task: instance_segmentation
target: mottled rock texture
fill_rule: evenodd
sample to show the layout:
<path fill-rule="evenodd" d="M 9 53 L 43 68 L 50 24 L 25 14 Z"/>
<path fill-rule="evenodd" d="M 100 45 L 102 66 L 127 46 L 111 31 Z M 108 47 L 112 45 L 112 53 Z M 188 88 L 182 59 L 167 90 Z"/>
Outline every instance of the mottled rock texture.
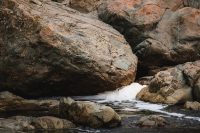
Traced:
<path fill-rule="evenodd" d="M 96 10 L 99 5 L 101 4 L 102 0 L 69 0 L 69 3 L 70 7 L 71 7 L 81 12 L 88 13 L 86 12 L 90 12 Z"/>
<path fill-rule="evenodd" d="M 0 92 L 0 117 L 20 115 L 23 115 L 36 117 L 41 116 L 35 119 L 35 118 L 28 122 L 36 129 L 59 129 L 70 128 L 71 123 L 65 124 L 70 120 L 77 124 L 91 127 L 95 128 L 106 127 L 115 127 L 120 125 L 121 121 L 121 117 L 111 108 L 107 106 L 98 104 L 93 102 L 85 101 L 75 101 L 70 98 L 62 98 L 53 100 L 49 99 L 43 100 L 30 100 L 19 97 L 11 93 L 7 92 Z M 17 117 L 16 120 L 20 120 L 22 123 L 11 120 L 11 127 L 9 128 L 18 128 L 22 129 L 24 123 L 27 123 L 27 119 L 21 119 L 25 117 Z M 6 127 L 5 123 L 0 121 L 0 127 Z M 59 119 L 55 117 L 64 118 L 63 119 Z M 12 124 L 17 124 L 17 127 Z M 27 127 L 27 124 L 25 124 L 28 129 L 30 126 Z M 54 117 L 49 117 L 53 115 Z M 5 120 L 7 121 L 9 122 L 10 120 Z"/>
<path fill-rule="evenodd" d="M 143 127 L 163 127 L 167 125 L 168 123 L 163 117 L 156 115 L 149 115 L 151 116 L 147 116 L 141 117 L 137 123 L 138 126 Z"/>
<path fill-rule="evenodd" d="M 50 116 L 39 117 L 35 117 L 17 116 L 13 116 L 15 117 L 10 117 L 6 119 L 0 119 L 0 128 L 7 129 L 7 130 L 11 130 L 13 132 L 32 132 L 37 130 L 41 130 L 45 131 L 50 130 L 55 130 L 66 129 L 75 128 L 75 125 L 71 122 L 67 120 L 54 117 Z"/>
<path fill-rule="evenodd" d="M 4 89 L 14 92 L 23 96 L 30 97 L 60 95 L 77 95 L 96 94 L 96 93 L 115 89 L 122 86 L 127 85 L 133 82 L 136 74 L 137 58 L 132 52 L 129 45 L 123 37 L 123 36 L 106 24 L 100 21 L 86 17 L 80 13 L 59 3 L 50 1 L 39 1 L 43 4 L 40 4 L 26 0 L 1 0 L 0 5 L 0 86 L 1 90 Z"/>
<path fill-rule="evenodd" d="M 188 101 L 184 104 L 184 106 L 185 108 L 191 110 L 200 111 L 200 103 L 195 101 L 194 102 Z"/>
<path fill-rule="evenodd" d="M 183 103 L 187 101 L 194 100 L 200 101 L 199 100 L 200 98 L 199 87 L 196 87 L 199 85 L 200 71 L 200 61 L 195 61 L 197 62 L 189 62 L 182 65 L 179 65 L 173 68 L 168 69 L 165 71 L 158 72 L 150 82 L 149 86 L 138 93 L 137 98 L 141 100 L 157 103 L 175 104 L 179 103 Z"/>
<path fill-rule="evenodd" d="M 121 117 L 111 108 L 107 106 L 96 104 L 92 102 L 86 101 L 73 101 L 72 99 L 68 98 L 63 98 L 61 104 L 62 112 L 61 115 L 76 123 L 83 125 L 88 126 L 95 128 L 104 127 L 115 127 L 120 125 L 121 121 Z"/>
<path fill-rule="evenodd" d="M 188 0 L 189 4 L 185 4 L 183 0 L 113 0 L 109 0 L 101 5 L 98 11 L 100 19 L 109 24 L 119 31 L 124 35 L 139 59 L 139 73 L 153 69 L 165 66 L 173 66 L 182 63 L 199 60 L 200 58 L 200 10 L 194 7 L 200 2 L 196 0 L 196 4 L 192 2 L 193 1 Z"/>

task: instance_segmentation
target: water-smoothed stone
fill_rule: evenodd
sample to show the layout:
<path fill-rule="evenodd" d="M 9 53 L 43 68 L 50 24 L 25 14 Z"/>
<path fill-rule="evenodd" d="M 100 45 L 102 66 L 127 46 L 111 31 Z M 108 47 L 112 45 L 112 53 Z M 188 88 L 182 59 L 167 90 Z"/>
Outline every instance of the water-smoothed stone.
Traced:
<path fill-rule="evenodd" d="M 164 71 L 158 72 L 150 82 L 149 86 L 138 93 L 137 98 L 141 100 L 157 103 L 165 103 L 170 104 L 183 103 L 187 101 L 193 100 L 197 100 L 199 99 L 199 95 L 197 87 L 199 76 L 200 78 L 200 61 L 195 61 L 197 62 L 190 62 L 180 65 L 177 66 L 173 68 L 170 68 Z"/>
<path fill-rule="evenodd" d="M 61 129 L 65 128 L 72 127 L 72 126 L 69 121 L 67 121 L 68 119 L 74 122 L 75 123 L 85 126 L 93 127 L 97 128 L 98 127 L 114 127 L 119 126 L 121 121 L 121 117 L 111 108 L 107 106 L 101 105 L 93 102 L 81 101 L 74 101 L 73 99 L 69 98 L 60 98 L 60 100 L 53 100 L 49 99 L 43 100 L 30 100 L 26 99 L 16 96 L 11 93 L 7 92 L 0 92 L 0 115 L 4 114 L 11 115 L 16 115 L 37 116 L 42 116 L 44 117 L 34 118 L 34 120 L 30 119 L 33 117 L 13 117 L 11 118 L 17 120 L 17 127 L 12 128 L 16 128 L 20 126 L 21 122 L 24 123 L 29 123 L 37 129 L 39 128 L 44 129 Z M 56 118 L 56 117 L 64 118 L 65 119 L 60 119 Z M 15 124 L 16 122 L 15 121 L 11 122 L 11 123 Z M 57 116 L 55 117 L 51 117 L 48 115 L 55 116 Z"/>
<path fill-rule="evenodd" d="M 186 109 L 195 110 L 197 111 L 200 110 L 200 103 L 195 101 L 196 102 L 193 102 L 187 101 L 184 106 Z"/>
<path fill-rule="evenodd" d="M 50 116 L 42 116 L 44 117 L 39 117 L 34 119 L 31 123 L 31 126 L 32 124 L 35 128 L 36 129 L 64 129 L 75 128 L 76 126 L 71 122 L 67 120 L 54 117 Z"/>
<path fill-rule="evenodd" d="M 61 100 L 60 108 L 63 109 L 60 111 L 62 111 L 61 115 L 76 123 L 83 125 L 88 126 L 95 128 L 102 127 L 115 127 L 120 125 L 121 121 L 121 117 L 111 108 L 107 106 L 97 104 L 92 102 L 86 101 L 73 101 L 73 100 L 69 98 L 65 98 Z"/>
<path fill-rule="evenodd" d="M 163 117 L 155 115 L 151 115 L 149 116 L 145 116 L 139 119 L 138 123 L 137 124 L 138 126 L 145 127 L 163 127 L 167 125 L 168 123 Z"/>
<path fill-rule="evenodd" d="M 98 20 L 86 17 L 86 15 L 80 13 L 68 7 L 58 3 L 50 1 L 42 2 L 42 6 L 26 0 L 5 0 L 0 3 L 0 70 L 0 87 L 3 89 L 8 90 L 27 97 L 65 95 L 78 95 L 95 94 L 97 93 L 115 89 L 129 84 L 134 81 L 136 73 L 137 63 L 137 58 L 132 52 L 130 47 L 122 35 L 111 27 Z"/>
<path fill-rule="evenodd" d="M 0 114 L 10 114 L 15 115 L 19 114 L 24 115 L 24 114 L 29 115 L 50 115 L 59 116 L 59 102 L 60 104 L 59 100 L 50 100 L 52 99 L 44 100 L 28 100 L 21 97 L 20 97 L 8 92 L 0 92 Z"/>
<path fill-rule="evenodd" d="M 24 131 L 36 129 L 32 126 L 31 126 L 28 120 L 21 121 L 20 119 L 20 121 L 12 119 L 5 119 L 1 118 L 0 121 L 0 128 L 3 129 L 18 131 Z"/>
<path fill-rule="evenodd" d="M 199 23 L 200 17 L 200 10 L 195 8 L 189 7 L 184 7 L 184 1 L 182 0 L 129 0 L 109 0 L 101 5 L 98 10 L 99 16 L 100 19 L 109 24 L 122 33 L 130 44 L 133 50 L 139 59 L 139 76 L 143 76 L 149 73 L 147 71 L 157 68 L 168 66 L 172 66 L 191 61 L 195 61 L 200 59 L 200 49 L 199 45 L 200 33 L 200 27 Z M 193 3 L 191 0 L 189 3 Z"/>

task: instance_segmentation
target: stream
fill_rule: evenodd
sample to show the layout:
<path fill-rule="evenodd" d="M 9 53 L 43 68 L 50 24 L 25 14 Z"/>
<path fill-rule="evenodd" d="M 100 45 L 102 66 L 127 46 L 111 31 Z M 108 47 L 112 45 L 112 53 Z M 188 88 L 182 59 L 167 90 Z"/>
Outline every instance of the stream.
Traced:
<path fill-rule="evenodd" d="M 131 85 L 124 87 L 114 91 L 107 92 L 92 96 L 78 96 L 72 97 L 76 100 L 82 100 L 91 101 L 102 104 L 107 105 L 111 107 L 122 116 L 122 126 L 116 129 L 104 130 L 92 130 L 86 129 L 88 130 L 79 129 L 80 132 L 120 132 L 143 133 L 151 133 L 158 132 L 162 133 L 169 132 L 186 132 L 193 133 L 200 132 L 200 112 L 196 111 L 191 111 L 185 110 L 182 106 L 178 105 L 173 105 L 155 104 L 136 100 L 136 96 L 139 91 L 143 88 L 147 86 L 141 85 L 137 83 L 132 83 Z M 147 130 L 146 128 L 139 128 L 135 126 L 140 117 L 143 116 L 148 115 L 152 115 L 150 114 L 155 114 L 159 115 L 163 117 L 170 122 L 169 126 L 166 128 L 159 128 L 157 129 L 151 128 Z"/>

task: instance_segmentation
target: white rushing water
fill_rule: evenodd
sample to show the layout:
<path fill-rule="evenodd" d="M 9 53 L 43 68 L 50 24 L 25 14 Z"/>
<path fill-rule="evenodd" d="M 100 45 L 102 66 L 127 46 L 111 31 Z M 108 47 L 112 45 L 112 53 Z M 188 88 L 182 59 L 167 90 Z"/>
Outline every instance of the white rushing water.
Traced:
<path fill-rule="evenodd" d="M 127 101 L 131 101 L 135 99 L 137 94 L 145 87 L 147 86 L 145 85 L 141 85 L 138 83 L 133 83 L 129 85 L 121 88 L 114 91 L 110 91 L 98 94 L 99 95 L 89 96 L 79 96 L 74 98 L 82 99 L 86 99 L 90 100 L 91 99 L 96 100 L 94 99 L 98 100 L 102 100 L 102 102 L 112 102 L 116 101 L 120 102 Z"/>
<path fill-rule="evenodd" d="M 112 91 L 101 93 L 97 95 L 89 96 L 82 96 L 74 97 L 75 99 L 84 100 L 94 100 L 99 103 L 114 103 L 115 105 L 120 104 L 122 104 L 119 106 L 124 108 L 120 109 L 122 110 L 131 111 L 142 110 L 146 110 L 164 114 L 165 115 L 171 117 L 171 116 L 176 117 L 189 119 L 196 120 L 200 121 L 200 117 L 197 117 L 187 116 L 184 114 L 172 112 L 169 112 L 162 110 L 167 107 L 167 105 L 159 104 L 155 104 L 136 100 L 136 95 L 147 85 L 141 85 L 138 83 L 133 83 L 129 85 L 121 88 L 114 91 Z M 127 107 L 127 103 L 128 101 L 130 106 L 134 104 L 134 108 L 132 107 Z M 124 104 L 126 107 L 123 107 Z"/>

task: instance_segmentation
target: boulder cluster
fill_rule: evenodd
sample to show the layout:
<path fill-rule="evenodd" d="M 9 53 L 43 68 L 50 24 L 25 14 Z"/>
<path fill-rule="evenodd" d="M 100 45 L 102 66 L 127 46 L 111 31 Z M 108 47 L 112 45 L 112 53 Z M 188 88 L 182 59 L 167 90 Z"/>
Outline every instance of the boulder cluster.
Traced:
<path fill-rule="evenodd" d="M 135 80 L 148 86 L 138 93 L 137 98 L 141 100 L 155 103 L 176 104 L 184 104 L 187 109 L 199 110 L 200 94 L 200 0 L 0 0 L 0 115 L 4 114 L 8 115 L 7 119 L 0 119 L 0 127 L 5 127 L 18 130 L 37 129 L 38 127 L 42 129 L 54 129 L 73 128 L 77 125 L 83 125 L 93 127 L 114 127 L 120 125 L 121 118 L 112 108 L 91 102 L 75 101 L 69 98 L 64 98 L 52 100 L 27 100 L 31 98 L 42 98 L 56 96 L 93 95 L 101 92 L 113 90 L 131 84 Z M 139 125 L 152 125 L 161 126 L 167 123 L 163 120 L 154 116 L 142 119 Z M 32 117 L 21 116 L 27 113 L 30 114 L 40 114 Z M 9 116 L 9 111 L 11 114 L 15 113 L 19 116 Z M 161 123 L 156 124 L 155 119 Z M 147 124 L 142 121 L 148 121 Z"/>

